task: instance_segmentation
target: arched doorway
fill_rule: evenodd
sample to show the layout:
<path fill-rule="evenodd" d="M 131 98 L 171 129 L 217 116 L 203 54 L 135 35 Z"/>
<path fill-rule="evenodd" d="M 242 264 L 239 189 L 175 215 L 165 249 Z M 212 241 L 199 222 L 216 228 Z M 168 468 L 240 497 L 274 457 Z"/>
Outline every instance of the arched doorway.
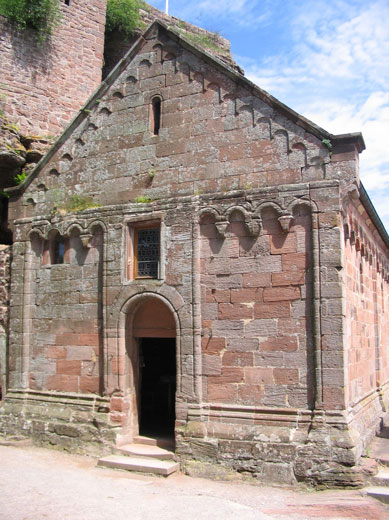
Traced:
<path fill-rule="evenodd" d="M 131 319 L 132 323 L 130 328 L 133 345 L 131 359 L 135 376 L 135 386 L 138 416 L 139 435 L 162 438 L 174 437 L 176 381 L 177 372 L 176 347 L 176 323 L 173 313 L 163 301 L 154 297 L 148 297 L 137 307 Z"/>

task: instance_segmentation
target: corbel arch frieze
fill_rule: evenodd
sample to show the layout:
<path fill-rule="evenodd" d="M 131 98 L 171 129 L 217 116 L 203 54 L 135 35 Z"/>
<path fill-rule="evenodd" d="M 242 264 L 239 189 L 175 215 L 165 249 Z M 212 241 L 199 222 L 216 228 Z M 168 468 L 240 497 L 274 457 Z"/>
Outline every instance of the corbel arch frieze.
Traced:
<path fill-rule="evenodd" d="M 203 220 L 207 215 L 214 219 L 215 226 L 219 235 L 224 238 L 228 227 L 229 223 L 225 216 L 221 215 L 219 211 L 212 207 L 207 207 L 202 209 L 199 213 L 198 222 L 201 224 Z"/>
<path fill-rule="evenodd" d="M 40 227 L 34 227 L 29 231 L 27 236 L 30 241 L 34 239 L 36 237 L 41 238 L 39 239 L 44 240 L 46 239 L 45 230 Z"/>
<path fill-rule="evenodd" d="M 254 212 L 258 217 L 262 219 L 262 214 L 264 210 L 269 208 L 274 210 L 278 217 L 278 221 L 282 229 L 285 233 L 289 231 L 293 219 L 293 215 L 290 211 L 286 210 L 279 204 L 273 201 L 264 201 L 256 207 Z"/>
<path fill-rule="evenodd" d="M 253 215 L 251 211 L 240 205 L 233 205 L 226 209 L 222 214 L 214 208 L 210 207 L 202 209 L 199 214 L 199 222 L 201 223 L 202 219 L 207 215 L 211 216 L 214 220 L 215 226 L 219 235 L 224 238 L 231 221 L 231 215 L 234 213 L 241 213 L 247 231 L 250 236 L 256 236 L 259 234 L 261 227 L 261 218 L 255 215 Z"/>
<path fill-rule="evenodd" d="M 228 222 L 231 222 L 231 215 L 234 213 L 240 213 L 243 217 L 244 223 L 247 231 L 250 236 L 254 237 L 259 235 L 262 225 L 262 221 L 260 217 L 256 215 L 253 215 L 252 211 L 251 211 L 240 205 L 235 205 L 228 208 L 224 213 L 226 217 Z"/>
<path fill-rule="evenodd" d="M 56 233 L 64 237 L 70 237 L 76 235 L 80 237 L 84 247 L 89 247 L 90 242 L 94 234 L 99 227 L 104 234 L 108 230 L 104 222 L 98 219 L 94 219 L 89 222 L 85 221 L 77 221 L 65 222 L 41 224 L 32 227 L 28 234 L 28 238 L 30 239 L 36 236 L 43 240 L 47 240 Z"/>
<path fill-rule="evenodd" d="M 292 215 L 294 211 L 297 206 L 305 206 L 309 209 L 314 213 L 318 213 L 319 211 L 317 204 L 312 200 L 307 198 L 299 198 L 292 200 L 287 206 L 287 207 L 286 211 Z"/>

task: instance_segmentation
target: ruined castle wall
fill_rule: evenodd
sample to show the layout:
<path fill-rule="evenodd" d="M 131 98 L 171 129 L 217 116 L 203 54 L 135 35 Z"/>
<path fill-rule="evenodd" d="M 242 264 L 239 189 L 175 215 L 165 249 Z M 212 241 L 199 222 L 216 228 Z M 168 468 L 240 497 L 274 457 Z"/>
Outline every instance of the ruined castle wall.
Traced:
<path fill-rule="evenodd" d="M 19 32 L 3 18 L 0 19 L 0 61 L 2 65 L 0 75 L 0 90 L 4 98 L 2 102 L 3 110 L 12 121 L 18 125 L 24 134 L 37 135 L 59 135 L 100 83 L 103 57 L 106 0 L 101 0 L 72 0 L 68 6 L 61 1 L 62 22 L 54 31 L 52 38 L 44 44 L 37 45 L 33 30 Z"/>

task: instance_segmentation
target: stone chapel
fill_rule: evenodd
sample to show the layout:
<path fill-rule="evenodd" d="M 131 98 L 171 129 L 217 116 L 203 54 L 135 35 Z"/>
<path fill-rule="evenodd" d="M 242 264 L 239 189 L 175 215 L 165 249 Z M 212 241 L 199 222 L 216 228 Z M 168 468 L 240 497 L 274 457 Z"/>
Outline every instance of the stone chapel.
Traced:
<path fill-rule="evenodd" d="M 45 157 L 19 186 L 7 188 L 13 243 L 9 335 L 6 358 L 6 389 L 0 409 L 0 433 L 25 433 L 39 442 L 87 453 L 106 453 L 141 436 L 174 438 L 176 455 L 183 465 L 196 461 L 205 467 L 221 467 L 266 481 L 293 483 L 297 481 L 334 485 L 359 485 L 363 471 L 362 456 L 386 413 L 389 399 L 389 238 L 358 177 L 358 157 L 365 147 L 361 133 L 333 135 L 301 116 L 246 79 L 237 68 L 200 48 L 161 21 L 154 21 L 85 103 Z"/>

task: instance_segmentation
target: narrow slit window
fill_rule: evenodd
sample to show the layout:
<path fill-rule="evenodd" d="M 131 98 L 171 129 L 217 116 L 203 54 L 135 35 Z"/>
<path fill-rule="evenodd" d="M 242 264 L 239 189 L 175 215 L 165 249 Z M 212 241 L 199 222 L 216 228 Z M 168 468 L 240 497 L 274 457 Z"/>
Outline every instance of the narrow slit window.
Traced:
<path fill-rule="evenodd" d="M 158 135 L 159 133 L 160 128 L 161 124 L 161 100 L 158 96 L 152 100 L 152 130 L 154 135 Z"/>

